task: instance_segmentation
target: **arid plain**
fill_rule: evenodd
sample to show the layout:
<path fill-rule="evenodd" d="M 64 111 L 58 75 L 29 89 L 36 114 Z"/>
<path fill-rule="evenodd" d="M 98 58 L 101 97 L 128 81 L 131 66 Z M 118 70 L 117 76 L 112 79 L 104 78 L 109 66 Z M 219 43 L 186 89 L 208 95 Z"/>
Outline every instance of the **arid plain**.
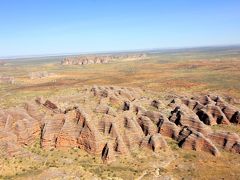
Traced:
<path fill-rule="evenodd" d="M 27 143 L 19 143 L 20 134 L 17 134 L 17 146 L 24 152 L 10 157 L 5 151 L 10 148 L 5 146 L 0 149 L 0 179 L 43 179 L 47 177 L 60 179 L 64 177 L 71 179 L 79 178 L 84 179 L 200 179 L 238 179 L 240 175 L 240 147 L 238 139 L 240 135 L 239 117 L 235 117 L 240 108 L 240 47 L 217 47 L 215 48 L 204 48 L 142 52 L 146 56 L 139 58 L 129 58 L 123 57 L 106 63 L 77 65 L 64 65 L 60 62 L 66 57 L 51 57 L 2 60 L 5 64 L 0 65 L 0 76 L 5 78 L 14 78 L 13 81 L 0 82 L 0 108 L 6 114 L 13 111 L 7 109 L 22 108 L 31 109 L 29 104 L 38 100 L 37 111 L 43 113 L 46 120 L 39 127 L 39 134 L 31 138 Z M 51 124 L 56 114 L 64 114 L 64 123 L 69 122 L 65 120 L 75 115 L 67 113 L 79 108 L 75 116 L 80 112 L 79 119 L 86 118 L 85 113 L 92 117 L 90 121 L 84 121 L 81 128 L 87 125 L 91 133 L 95 128 L 103 139 L 99 139 L 100 145 L 93 145 L 78 138 L 76 143 L 64 138 L 63 128 L 56 132 L 56 142 L 48 143 L 46 132 L 50 131 L 47 125 Z M 164 122 L 168 121 L 175 129 L 178 135 L 169 134 L 170 129 L 161 131 L 163 126 L 156 122 L 156 127 L 149 124 L 154 122 L 148 112 L 159 114 L 167 117 Z M 229 148 L 214 141 L 215 135 L 221 132 L 231 132 L 227 141 L 231 142 L 236 136 L 236 140 Z M 206 108 L 210 107 L 212 102 L 221 108 L 221 118 L 215 111 L 206 119 L 201 113 Z M 139 135 L 132 134 L 129 116 L 136 119 L 142 132 L 135 131 Z M 199 141 L 183 140 L 181 138 L 187 139 L 185 129 L 201 140 L 200 146 L 196 145 Z M 188 130 L 188 121 L 194 112 L 200 120 L 190 125 L 195 130 Z M 222 103 L 237 110 L 229 119 L 228 114 L 222 107 Z M 196 110 L 183 109 L 191 106 L 192 99 L 204 106 Z M 120 91 L 120 101 L 107 96 Z M 135 137 L 143 137 L 136 146 L 142 148 L 131 147 L 131 143 L 135 143 Z M 128 130 L 133 139 L 127 141 L 125 135 Z M 104 125 L 98 124 L 102 118 L 109 119 Z M 116 121 L 114 127 L 122 127 L 113 132 L 112 121 Z M 178 108 L 182 109 L 182 119 L 178 117 Z M 6 128 L 6 124 L 0 124 L 0 130 Z M 14 132 L 18 132 L 13 122 L 12 126 Z M 206 98 L 207 94 L 210 100 L 206 101 L 199 97 Z M 117 123 L 123 120 L 124 128 Z M 84 137 L 93 136 L 87 132 Z M 136 54 L 136 51 L 123 54 Z M 33 114 L 29 113 L 31 117 L 37 119 Z M 0 141 L 5 137 L 0 134 Z M 93 134 L 96 139 L 99 134 Z M 117 143 L 113 142 L 115 135 Z M 182 100 L 179 107 L 178 100 Z M 158 137 L 155 133 L 163 135 Z M 195 123 L 199 123 L 195 129 Z"/>

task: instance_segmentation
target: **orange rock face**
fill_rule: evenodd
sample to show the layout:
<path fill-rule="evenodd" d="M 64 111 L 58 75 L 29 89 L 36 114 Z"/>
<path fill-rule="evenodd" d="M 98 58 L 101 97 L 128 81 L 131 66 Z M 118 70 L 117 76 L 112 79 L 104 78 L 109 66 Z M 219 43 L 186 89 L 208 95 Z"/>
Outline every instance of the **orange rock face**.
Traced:
<path fill-rule="evenodd" d="M 222 132 L 216 132 L 211 129 L 211 125 L 222 124 L 228 126 L 230 123 L 239 124 L 239 110 L 232 105 L 230 105 L 218 97 L 212 96 L 204 96 L 192 98 L 180 97 L 164 102 L 146 96 L 142 90 L 129 88 L 95 86 L 86 89 L 75 96 L 58 98 L 49 100 L 38 98 L 35 101 L 26 103 L 23 108 L 13 108 L 0 110 L 0 153 L 4 155 L 22 155 L 27 154 L 22 147 L 30 145 L 40 140 L 41 147 L 46 149 L 59 148 L 80 148 L 92 154 L 99 155 L 105 163 L 109 163 L 115 160 L 118 156 L 131 155 L 131 151 L 137 148 L 142 149 L 146 148 L 150 150 L 154 153 L 169 149 L 164 137 L 171 138 L 176 141 L 181 148 L 189 150 L 202 151 L 212 154 L 216 156 L 220 155 L 218 147 L 234 153 L 240 153 L 240 139 L 238 135 L 234 133 Z M 65 102 L 69 99 L 69 103 Z"/>

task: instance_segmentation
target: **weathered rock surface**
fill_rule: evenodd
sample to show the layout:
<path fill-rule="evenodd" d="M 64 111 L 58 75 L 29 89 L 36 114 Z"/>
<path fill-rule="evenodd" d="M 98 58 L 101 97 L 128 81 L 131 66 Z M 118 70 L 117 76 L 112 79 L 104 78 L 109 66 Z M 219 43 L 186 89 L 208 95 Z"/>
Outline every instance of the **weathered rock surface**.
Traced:
<path fill-rule="evenodd" d="M 167 143 L 164 138 L 160 133 L 157 133 L 153 135 L 149 135 L 145 137 L 141 143 L 142 148 L 143 147 L 146 147 L 150 149 L 155 152 L 159 152 L 159 151 L 168 149 L 168 147 Z"/>
<path fill-rule="evenodd" d="M 203 96 L 192 98 L 191 100 L 184 98 L 182 100 L 184 104 L 185 104 L 196 113 L 199 117 L 201 121 L 208 125 L 223 124 L 228 124 L 232 123 L 239 124 L 240 122 L 240 113 L 238 109 L 232 105 L 231 105 L 222 99 L 221 97 L 212 95 L 206 95 L 208 96 Z"/>
<path fill-rule="evenodd" d="M 224 149 L 235 152 L 235 151 L 239 153 L 240 151 L 239 146 L 240 138 L 236 133 L 222 132 L 215 132 L 208 135 L 208 137 L 216 144 Z"/>
<path fill-rule="evenodd" d="M 114 151 L 114 150 L 111 144 L 107 143 L 106 143 L 102 151 L 102 158 L 103 162 L 109 163 L 115 160 Z"/>
<path fill-rule="evenodd" d="M 15 134 L 2 130 L 0 130 L 0 155 L 3 156 L 20 156 L 25 154 L 24 150 L 18 145 L 17 144 L 17 136 Z"/>
<path fill-rule="evenodd" d="M 93 86 L 87 88 L 75 95 L 68 97 L 59 97 L 51 99 L 37 98 L 35 101 L 26 103 L 23 108 L 13 108 L 0 110 L 0 150 L 1 154 L 10 156 L 19 155 L 24 155 L 23 147 L 28 146 L 37 141 L 39 141 L 42 148 L 49 149 L 56 148 L 60 149 L 65 148 L 79 148 L 83 149 L 89 153 L 100 156 L 105 163 L 110 163 L 120 156 L 131 155 L 131 151 L 138 148 L 146 148 L 156 153 L 160 151 L 169 149 L 164 137 L 171 138 L 177 142 L 179 146 L 186 150 L 204 151 L 212 154 L 216 156 L 220 155 L 218 147 L 234 153 L 240 153 L 240 137 L 235 133 L 213 131 L 210 126 L 221 124 L 227 126 L 232 123 L 239 124 L 239 110 L 218 97 L 212 96 L 204 96 L 192 98 L 181 97 L 175 98 L 171 101 L 167 102 L 160 101 L 146 96 L 142 90 L 138 89 L 114 87 Z M 164 106 L 167 111 L 162 111 L 162 107 Z M 66 103 L 67 100 L 73 104 Z"/>
<path fill-rule="evenodd" d="M 212 131 L 211 130 L 211 129 L 202 122 L 195 113 L 184 104 L 182 104 L 180 99 L 175 99 L 174 101 L 169 104 L 169 106 L 173 108 L 173 111 L 171 111 L 171 116 L 170 114 L 169 120 L 179 126 L 185 126 L 190 127 L 195 130 L 202 133 L 203 134 L 207 134 Z"/>
<path fill-rule="evenodd" d="M 210 139 L 208 139 L 203 135 L 201 133 L 189 128 L 190 127 L 184 127 L 179 134 L 178 141 L 179 142 L 179 146 L 185 149 L 192 149 L 198 151 L 205 151 L 210 153 L 216 156 L 217 156 L 220 154 L 218 150 L 214 144 L 212 143 Z"/>
<path fill-rule="evenodd" d="M 126 55 L 98 55 L 100 56 L 95 55 L 83 56 L 67 57 L 63 60 L 62 60 L 61 64 L 64 65 L 79 65 L 96 64 L 102 64 L 109 63 L 109 62 L 123 59 L 126 60 L 140 60 L 146 58 L 146 55 L 144 54 L 128 54 Z"/>

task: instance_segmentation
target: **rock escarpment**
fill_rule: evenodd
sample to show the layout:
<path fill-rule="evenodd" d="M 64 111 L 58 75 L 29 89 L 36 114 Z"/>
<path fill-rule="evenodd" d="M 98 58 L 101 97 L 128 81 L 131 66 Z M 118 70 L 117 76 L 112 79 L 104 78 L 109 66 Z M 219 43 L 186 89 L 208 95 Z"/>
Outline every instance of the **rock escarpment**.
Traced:
<path fill-rule="evenodd" d="M 182 148 L 188 150 L 203 151 L 218 156 L 220 155 L 219 148 L 235 153 L 240 153 L 240 137 L 235 133 L 219 131 L 212 131 L 211 126 L 221 124 L 227 126 L 231 124 L 239 124 L 239 110 L 235 107 L 225 102 L 222 98 L 215 96 L 205 96 L 188 98 L 186 97 L 180 97 L 164 101 L 147 96 L 143 90 L 139 89 L 113 87 L 94 86 L 88 87 L 70 96 L 62 97 L 57 97 L 50 99 L 37 98 L 35 101 L 26 103 L 23 108 L 12 108 L 0 111 L 0 153 L 4 155 L 21 155 L 26 153 L 23 149 L 24 146 L 29 146 L 38 139 L 41 146 L 41 148 L 50 149 L 56 148 L 60 149 L 73 148 L 80 148 L 92 154 L 101 156 L 103 162 L 110 163 L 115 160 L 118 156 L 130 156 L 133 149 L 142 149 L 149 150 L 155 153 L 169 150 L 166 138 L 171 138 Z"/>
<path fill-rule="evenodd" d="M 144 54 L 127 54 L 125 55 L 102 55 L 96 56 L 98 55 L 81 56 L 67 57 L 61 61 L 61 64 L 64 65 L 79 65 L 96 64 L 103 64 L 108 63 L 112 61 L 123 60 L 140 60 L 146 58 L 146 55 Z"/>

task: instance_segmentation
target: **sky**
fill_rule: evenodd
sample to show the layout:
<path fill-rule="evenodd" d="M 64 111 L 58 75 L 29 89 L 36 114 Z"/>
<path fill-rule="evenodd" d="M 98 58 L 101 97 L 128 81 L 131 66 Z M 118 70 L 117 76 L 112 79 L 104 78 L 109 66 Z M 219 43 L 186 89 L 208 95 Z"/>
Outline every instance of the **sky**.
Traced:
<path fill-rule="evenodd" d="M 0 0 L 0 57 L 6 57 L 32 55 L 62 54 L 132 50 L 164 48 L 199 47 L 197 46 L 231 45 L 240 44 L 240 0 L 168 0 L 164 1 L 158 0 Z"/>

